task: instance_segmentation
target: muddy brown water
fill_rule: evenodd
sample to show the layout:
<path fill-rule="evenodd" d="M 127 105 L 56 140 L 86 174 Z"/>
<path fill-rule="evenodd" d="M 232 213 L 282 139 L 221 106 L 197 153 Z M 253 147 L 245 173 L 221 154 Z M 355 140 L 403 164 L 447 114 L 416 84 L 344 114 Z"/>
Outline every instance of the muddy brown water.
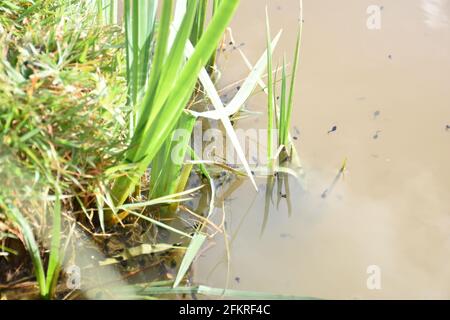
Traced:
<path fill-rule="evenodd" d="M 450 200 L 450 110 L 450 0 L 378 0 L 377 5 L 381 7 L 381 29 L 371 30 L 367 29 L 367 8 L 374 4 L 369 0 L 304 0 L 304 33 L 294 110 L 292 134 L 306 174 L 306 189 L 291 178 L 289 194 L 277 204 L 277 194 L 269 207 L 268 222 L 264 223 L 266 178 L 258 178 L 259 193 L 255 192 L 250 182 L 244 179 L 223 185 L 227 193 L 224 201 L 230 258 L 228 261 L 224 237 L 219 235 L 208 241 L 194 265 L 194 282 L 215 287 L 334 299 L 450 298 Z M 221 80 L 218 87 L 225 87 L 246 76 L 249 72 L 234 46 L 239 46 L 253 64 L 265 49 L 265 8 L 267 4 L 273 36 L 281 28 L 283 33 L 274 58 L 279 59 L 286 53 L 288 61 L 292 61 L 298 17 L 298 0 L 242 0 L 232 26 L 235 44 L 226 46 L 220 57 Z M 124 286 L 120 274 L 112 268 L 82 270 L 84 281 L 90 284 L 115 282 Z M 263 115 L 237 121 L 239 128 L 265 128 L 267 118 Z M 80 265 L 88 265 L 105 257 L 82 246 L 76 248 L 78 257 L 87 260 Z M 246 107 L 253 111 L 266 112 L 266 97 L 260 93 L 253 96 Z M 367 288 L 368 270 L 373 265 L 380 271 L 380 289 Z M 323 194 L 332 185 L 344 159 L 348 159 L 345 174 L 338 179 L 324 199 Z M 220 224 L 222 202 L 217 200 L 214 222 Z M 104 298 L 95 290 L 86 292 L 87 297 L 95 299 Z M 287 200 L 293 208 L 289 214 Z M 232 86 L 228 93 L 237 92 Z M 328 133 L 335 125 L 336 131 Z"/>
<path fill-rule="evenodd" d="M 450 167 L 450 116 L 450 0 L 417 0 L 377 1 L 381 7 L 381 29 L 372 31 L 367 28 L 367 8 L 374 2 L 365 0 L 304 0 L 304 36 L 295 101 L 293 125 L 300 131 L 293 130 L 307 179 L 307 190 L 291 182 L 292 216 L 287 213 L 286 201 L 282 201 L 278 209 L 272 204 L 265 232 L 261 235 L 264 206 L 264 180 L 258 179 L 261 191 L 256 193 L 249 182 L 243 182 L 225 201 L 231 258 L 230 263 L 229 288 L 330 298 L 450 298 Z M 265 45 L 265 5 L 268 5 L 273 36 L 282 27 L 283 37 L 276 50 L 279 59 L 285 51 L 290 61 L 294 49 L 298 14 L 298 0 L 275 1 L 243 0 L 232 25 L 235 40 L 253 63 L 263 52 Z M 196 282 L 219 287 L 226 286 L 227 262 L 223 237 L 217 237 L 210 241 L 195 265 Z M 221 56 L 222 86 L 244 77 L 248 70 L 235 50 L 228 48 Z M 371 290 L 367 286 L 367 267 L 376 265 L 381 272 L 381 289 Z M 345 157 L 348 169 L 325 199 L 320 196 L 332 182 Z M 264 112 L 266 105 L 264 96 L 258 93 L 248 103 L 248 109 Z M 241 128 L 264 127 L 266 120 L 264 116 L 239 121 Z M 338 127 L 334 133 L 326 134 L 334 126 Z"/>

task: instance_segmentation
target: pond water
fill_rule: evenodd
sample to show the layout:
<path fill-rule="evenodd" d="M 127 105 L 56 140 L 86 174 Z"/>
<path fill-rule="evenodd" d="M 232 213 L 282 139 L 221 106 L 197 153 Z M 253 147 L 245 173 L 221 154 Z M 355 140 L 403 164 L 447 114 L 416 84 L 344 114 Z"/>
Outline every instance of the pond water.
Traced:
<path fill-rule="evenodd" d="M 450 0 L 379 0 L 381 22 L 378 29 L 369 29 L 367 8 L 374 3 L 370 0 L 304 0 L 304 32 L 293 119 L 295 142 L 306 174 L 307 186 L 306 191 L 292 180 L 288 199 L 282 198 L 278 208 L 276 199 L 271 205 L 267 223 L 262 234 L 265 207 L 264 179 L 259 179 L 260 190 L 257 194 L 249 181 L 243 181 L 227 195 L 225 205 L 230 252 L 228 288 L 329 298 L 450 298 L 450 200 L 450 99 Z M 265 5 L 268 5 L 272 34 L 283 28 L 283 34 L 275 55 L 278 60 L 286 52 L 288 60 L 292 61 L 298 17 L 298 0 L 243 0 L 232 25 L 235 40 L 251 61 L 255 62 L 265 49 Z M 223 237 L 219 236 L 209 241 L 195 264 L 195 278 L 197 282 L 217 287 L 226 286 L 228 263 Z M 245 77 L 248 70 L 237 51 L 230 48 L 221 54 L 222 87 Z M 375 266 L 381 273 L 379 289 L 369 289 L 367 283 L 369 266 Z M 238 121 L 241 128 L 263 128 L 266 123 L 265 116 Z M 265 111 L 266 103 L 264 94 L 256 94 L 246 107 L 254 111 Z M 332 183 L 345 158 L 348 162 L 344 173 L 324 199 L 321 195 Z M 291 200 L 292 212 L 288 213 L 287 200 Z M 336 131 L 327 133 L 335 125 Z"/>

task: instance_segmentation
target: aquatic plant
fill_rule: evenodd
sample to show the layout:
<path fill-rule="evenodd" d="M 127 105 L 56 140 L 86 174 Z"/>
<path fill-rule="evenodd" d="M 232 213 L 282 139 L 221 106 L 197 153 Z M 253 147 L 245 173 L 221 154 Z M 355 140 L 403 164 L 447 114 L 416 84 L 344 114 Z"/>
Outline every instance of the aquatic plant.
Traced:
<path fill-rule="evenodd" d="M 303 26 L 303 12 L 302 3 L 300 0 L 300 11 L 296 42 L 294 54 L 294 60 L 290 76 L 287 73 L 287 64 L 285 54 L 282 63 L 281 84 L 280 93 L 275 100 L 276 82 L 273 77 L 272 72 L 268 72 L 267 85 L 268 124 L 267 127 L 270 133 L 273 129 L 274 122 L 276 124 L 278 135 L 278 143 L 277 150 L 283 149 L 288 157 L 291 153 L 293 145 L 290 136 L 289 131 L 291 127 L 291 122 L 294 99 L 295 86 L 300 56 L 301 39 Z M 274 160 L 273 137 L 269 133 L 267 142 L 268 150 L 268 160 L 271 164 Z M 268 52 L 271 53 L 270 33 L 269 16 L 266 7 L 266 21 L 267 43 Z M 268 53 L 267 60 L 268 70 L 272 70 L 272 55 Z M 275 102 L 279 99 L 279 105 Z M 284 156 L 281 161 L 285 160 Z"/>
<path fill-rule="evenodd" d="M 134 105 L 134 111 L 137 117 L 135 130 L 131 138 L 130 146 L 125 155 L 125 162 L 134 165 L 134 169 L 115 181 L 111 195 L 116 206 L 122 204 L 133 191 L 140 178 L 149 166 L 176 125 L 191 97 L 201 68 L 208 62 L 232 16 L 237 7 L 238 0 L 223 1 L 215 13 L 209 25 L 197 44 L 191 57 L 185 62 L 184 52 L 192 27 L 198 7 L 199 1 L 191 1 L 187 2 L 186 12 L 180 24 L 179 30 L 171 43 L 170 38 L 170 31 L 173 1 L 164 1 L 158 28 L 158 33 L 147 85 L 141 101 Z M 132 11 L 125 13 L 126 17 L 135 18 Z M 136 78 L 132 71 L 127 79 Z M 130 6 L 126 5 L 126 9 L 131 10 Z M 137 46 L 132 50 L 138 50 Z M 135 51 L 132 57 L 136 57 Z M 131 72 L 131 63 L 129 63 Z"/>
<path fill-rule="evenodd" d="M 272 74 L 272 53 L 277 44 L 280 32 L 272 40 L 268 31 L 267 48 L 229 103 L 222 102 L 215 86 L 217 49 L 225 31 L 237 8 L 239 0 L 177 0 L 125 0 L 121 18 L 118 0 L 64 1 L 37 0 L 5 1 L 0 5 L 0 174 L 4 185 L 0 192 L 0 227 L 2 244 L 0 259 L 7 259 L 18 253 L 10 244 L 17 246 L 21 242 L 30 256 L 24 272 L 35 272 L 41 298 L 60 298 L 66 291 L 58 292 L 58 278 L 68 257 L 65 252 L 76 226 L 100 243 L 106 235 L 130 231 L 139 234 L 139 227 L 154 228 L 156 233 L 164 229 L 179 236 L 184 246 L 155 242 L 149 244 L 140 238 L 133 242 L 134 248 L 162 248 L 184 253 L 171 286 L 176 287 L 181 284 L 205 240 L 215 206 L 215 186 L 212 171 L 194 152 L 189 140 L 196 121 L 201 119 L 220 120 L 244 168 L 232 168 L 232 172 L 247 175 L 256 188 L 256 182 L 229 117 L 239 112 L 269 66 L 269 118 L 282 129 L 283 135 L 279 140 L 289 154 L 288 131 L 292 109 L 293 77 L 288 95 L 286 64 L 283 69 L 282 101 L 277 115 Z M 209 185 L 207 212 L 195 216 L 199 222 L 188 231 L 167 222 L 174 217 L 179 204 L 192 200 L 194 194 Z M 182 288 L 161 290 L 169 293 L 190 292 L 217 294 L 219 289 L 210 290 Z M 203 181 L 194 187 L 187 186 L 194 169 Z M 199 110 L 192 107 L 199 101 L 212 105 L 214 110 Z M 198 162 L 192 163 L 183 161 L 187 154 Z M 115 264 L 119 261 L 112 257 L 105 260 Z M 268 158 L 273 159 L 276 153 L 272 151 Z M 299 37 L 296 52 L 297 57 L 300 43 Z M 177 158 L 172 158 L 176 146 Z M 159 293 L 148 290 L 147 295 Z"/>

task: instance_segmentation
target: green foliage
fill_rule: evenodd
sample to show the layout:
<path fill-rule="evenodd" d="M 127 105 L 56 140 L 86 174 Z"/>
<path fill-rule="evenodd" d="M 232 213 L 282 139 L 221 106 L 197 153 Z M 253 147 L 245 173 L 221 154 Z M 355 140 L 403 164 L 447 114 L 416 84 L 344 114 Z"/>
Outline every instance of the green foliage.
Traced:
<path fill-rule="evenodd" d="M 273 137 L 271 133 L 275 122 L 278 132 L 278 148 L 283 147 L 283 155 L 281 162 L 285 160 L 287 156 L 291 156 L 293 147 L 290 139 L 289 130 L 291 127 L 291 121 L 293 106 L 293 100 L 295 89 L 295 84 L 299 61 L 303 20 L 301 11 L 300 13 L 294 57 L 294 61 L 290 76 L 289 87 L 288 84 L 289 77 L 287 73 L 287 68 L 286 57 L 283 58 L 281 80 L 281 88 L 279 96 L 279 106 L 277 106 L 275 99 L 275 88 L 276 84 L 272 72 L 273 61 L 272 52 L 272 45 L 270 41 L 270 29 L 268 13 L 266 8 L 267 53 L 267 61 L 268 71 L 266 93 L 267 93 L 268 117 L 268 122 L 267 127 L 269 132 L 267 142 L 269 168 L 273 169 L 274 158 L 279 156 L 274 154 L 273 146 L 274 148 Z M 300 10 L 302 10 L 302 2 L 300 2 Z"/>
<path fill-rule="evenodd" d="M 150 71 L 150 76 L 142 102 L 138 107 L 138 119 L 136 129 L 132 138 L 130 147 L 125 156 L 125 162 L 135 165 L 135 169 L 116 181 L 113 188 L 112 195 L 116 205 L 124 203 L 133 190 L 142 175 L 158 153 L 168 136 L 170 135 L 192 95 L 200 70 L 209 60 L 238 5 L 238 0 L 232 0 L 223 2 L 216 12 L 206 30 L 199 41 L 192 56 L 185 62 L 184 50 L 191 32 L 197 10 L 198 1 L 188 1 L 186 13 L 177 32 L 171 47 L 168 46 L 169 41 L 172 6 L 172 1 L 165 1 L 163 6 L 159 25 L 154 59 Z"/>
<path fill-rule="evenodd" d="M 121 68 L 123 57 L 118 49 L 122 40 L 119 28 L 112 26 L 100 27 L 94 23 L 95 17 L 84 2 L 61 4 L 57 1 L 36 0 L 32 1 L 0 2 L 0 69 L 0 178 L 2 185 L 0 192 L 0 213 L 6 214 L 8 220 L 13 222 L 23 236 L 24 244 L 31 256 L 41 296 L 45 298 L 53 298 L 63 256 L 60 250 L 61 238 L 64 234 L 61 218 L 62 211 L 72 211 L 80 206 L 84 209 L 92 206 L 92 200 L 98 187 L 110 178 L 104 171 L 114 164 L 125 149 L 126 129 L 126 82 Z M 35 236 L 47 230 L 47 221 L 52 221 L 48 260 L 44 248 L 47 244 Z M 45 208 L 53 208 L 52 218 L 47 220 Z M 61 197 L 74 199 L 63 204 Z M 47 271 L 44 273 L 44 261 L 48 261 Z M 50 195 L 57 195 L 56 199 L 49 200 Z"/>
<path fill-rule="evenodd" d="M 289 130 L 291 127 L 291 118 L 293 106 L 293 100 L 295 89 L 295 83 L 298 66 L 299 62 L 301 39 L 302 27 L 302 23 L 299 24 L 296 43 L 294 57 L 294 63 L 291 72 L 289 91 L 288 93 L 287 80 L 288 78 L 286 70 L 286 61 L 283 59 L 282 83 L 280 105 L 280 116 L 278 121 L 279 125 L 279 145 L 283 145 L 288 154 L 290 154 Z"/>
<path fill-rule="evenodd" d="M 39 286 L 41 298 L 49 299 L 53 296 L 54 290 L 58 280 L 60 266 L 62 259 L 60 251 L 61 227 L 61 205 L 59 197 L 58 195 L 53 210 L 53 219 L 52 236 L 49 261 L 46 273 L 44 270 L 44 265 L 42 260 L 39 246 L 35 238 L 34 233 L 26 217 L 12 203 L 6 202 L 0 196 L 0 207 L 6 214 L 8 218 L 20 228 L 23 238 L 25 246 L 29 253 L 34 267 L 36 278 Z"/>
<path fill-rule="evenodd" d="M 124 15 L 126 39 L 127 75 L 129 91 L 129 102 L 133 107 L 133 112 L 130 121 L 130 136 L 133 135 L 137 114 L 137 107 L 143 94 L 142 90 L 145 88 L 148 78 L 152 57 L 151 50 L 154 43 L 154 33 L 156 18 L 156 13 L 159 2 L 154 0 L 140 1 L 135 0 L 131 1 L 128 0 L 124 2 Z"/>

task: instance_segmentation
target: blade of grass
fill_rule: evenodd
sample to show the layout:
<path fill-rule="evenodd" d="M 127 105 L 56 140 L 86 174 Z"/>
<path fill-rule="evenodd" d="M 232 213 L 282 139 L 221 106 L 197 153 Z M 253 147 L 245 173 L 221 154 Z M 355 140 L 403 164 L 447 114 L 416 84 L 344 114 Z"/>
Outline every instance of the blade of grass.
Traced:
<path fill-rule="evenodd" d="M 124 210 L 140 208 L 150 206 L 167 203 L 177 202 L 184 201 L 183 199 L 179 199 L 180 196 L 184 196 L 195 192 L 203 188 L 205 186 L 203 185 L 197 187 L 180 192 L 161 197 L 154 199 L 148 201 L 128 204 L 125 204 L 121 206 L 117 207 L 117 209 L 121 209 Z M 188 198 L 189 201 L 192 198 Z"/>
<path fill-rule="evenodd" d="M 197 8 L 197 10 L 194 23 L 190 37 L 190 42 L 195 46 L 201 37 L 203 33 L 204 29 L 204 24 L 205 24 L 208 0 L 201 0 Z"/>
<path fill-rule="evenodd" d="M 46 283 L 47 292 L 45 298 L 50 299 L 53 295 L 58 280 L 59 272 L 61 264 L 60 249 L 61 237 L 61 203 L 58 191 L 57 191 L 55 204 L 53 210 L 52 235 L 49 260 L 47 268 Z"/>
<path fill-rule="evenodd" d="M 291 123 L 291 118 L 293 106 L 293 100 L 295 88 L 295 84 L 296 76 L 298 68 L 300 53 L 302 35 L 303 25 L 303 14 L 302 1 L 300 1 L 300 16 L 298 29 L 297 36 L 295 52 L 294 63 L 291 73 L 291 77 L 289 97 L 287 104 L 286 126 L 289 128 Z M 286 129 L 285 136 L 285 146 L 287 142 L 288 129 Z"/>
<path fill-rule="evenodd" d="M 212 55 L 208 63 L 209 70 L 208 68 L 209 74 L 212 74 L 215 66 L 217 54 L 217 50 L 215 50 Z M 221 0 L 213 0 L 212 15 L 214 16 L 218 10 L 218 9 L 220 6 L 220 4 Z"/>
<path fill-rule="evenodd" d="M 287 121 L 287 99 L 286 77 L 287 79 L 286 70 L 286 62 L 284 57 L 283 61 L 282 78 L 282 82 L 280 98 L 280 108 L 279 106 L 280 113 L 278 123 L 279 121 L 279 146 L 283 145 L 286 146 L 287 142 L 287 137 L 289 125 Z"/>
<path fill-rule="evenodd" d="M 157 286 L 150 287 L 146 287 L 137 292 L 141 295 L 151 295 L 174 294 L 198 294 L 208 296 L 215 296 L 235 298 L 257 299 L 286 300 L 316 300 L 317 298 L 297 296 L 282 295 L 264 292 L 250 291 L 237 290 L 217 288 L 206 286 L 199 285 L 201 286 L 187 287 L 155 287 Z"/>
<path fill-rule="evenodd" d="M 192 238 L 192 236 L 182 231 L 163 223 L 157 220 L 144 215 L 137 212 L 131 211 L 127 211 L 131 214 L 142 219 L 150 222 L 158 226 L 159 227 L 163 228 L 180 235 L 188 238 Z"/>
<path fill-rule="evenodd" d="M 173 287 L 177 287 L 183 279 L 189 268 L 207 237 L 206 234 L 198 233 L 197 231 L 193 237 L 184 256 L 176 277 Z"/>

